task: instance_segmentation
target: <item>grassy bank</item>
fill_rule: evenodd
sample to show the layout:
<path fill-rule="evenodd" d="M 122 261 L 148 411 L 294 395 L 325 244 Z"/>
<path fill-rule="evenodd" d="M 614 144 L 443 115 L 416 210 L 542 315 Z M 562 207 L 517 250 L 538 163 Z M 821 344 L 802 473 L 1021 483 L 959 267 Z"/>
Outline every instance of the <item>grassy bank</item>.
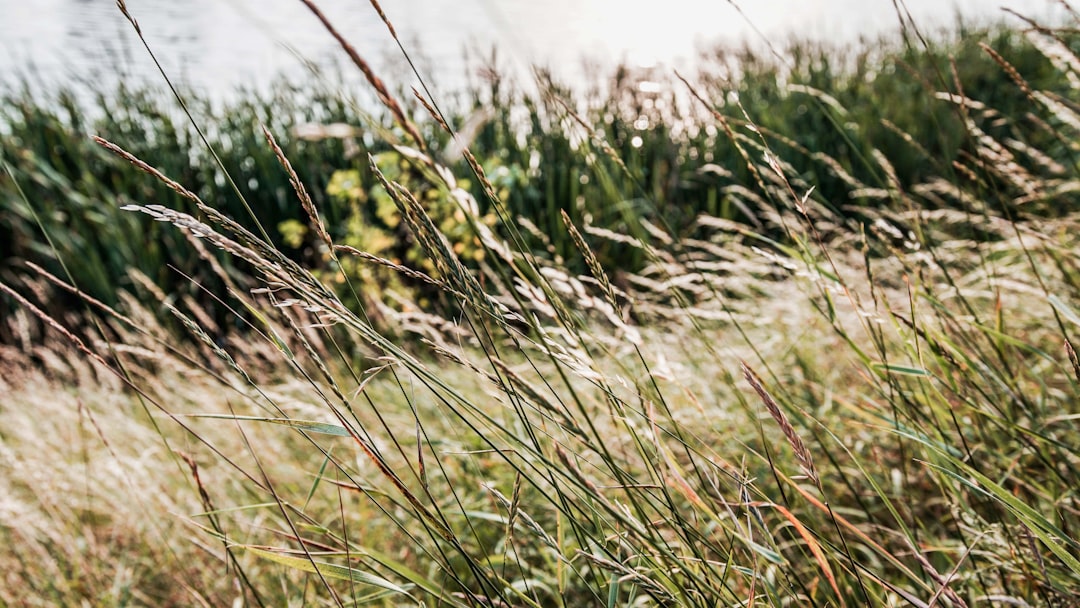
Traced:
<path fill-rule="evenodd" d="M 561 99 L 555 86 L 534 97 L 498 82 L 427 118 L 371 78 L 384 109 L 362 122 L 353 104 L 327 93 L 327 115 L 307 117 L 286 96 L 259 109 L 197 110 L 247 206 L 241 203 L 188 129 L 172 122 L 171 139 L 94 129 L 112 142 L 34 146 L 31 132 L 76 141 L 46 104 L 6 104 L 47 127 L 11 138 L 8 220 L 19 256 L 50 262 L 29 210 L 38 214 L 61 252 L 102 271 L 93 317 L 65 314 L 47 295 L 67 279 L 9 268 L 1 281 L 10 307 L 3 350 L 9 399 L 0 410 L 4 538 L 0 600 L 9 603 L 72 603 L 91 596 L 102 604 L 563 606 L 868 605 L 1072 605 L 1079 592 L 1080 364 L 1072 344 L 1080 316 L 1075 144 L 1080 126 L 1073 98 L 1080 64 L 1071 30 L 967 32 L 951 47 L 896 46 L 846 56 L 796 45 L 786 66 L 742 54 L 738 79 L 722 73 L 723 61 L 680 84 L 627 73 L 606 92 Z M 341 139 L 306 140 L 298 123 L 340 121 L 364 128 Z M 117 250 L 109 233 L 132 248 L 132 260 L 80 252 Z M 56 158 L 69 159 L 80 180 L 60 178 Z M 170 258 L 196 282 L 182 281 L 159 265 Z M 139 255 L 142 234 L 159 244 Z"/>
<path fill-rule="evenodd" d="M 716 52 L 691 79 L 710 107 L 697 103 L 671 74 L 619 69 L 605 86 L 572 92 L 549 82 L 538 94 L 493 75 L 440 106 L 493 182 L 510 218 L 527 220 L 524 246 L 583 272 L 583 260 L 562 230 L 562 210 L 576 222 L 645 239 L 643 220 L 681 237 L 693 237 L 698 214 L 739 221 L 773 238 L 787 238 L 758 209 L 778 204 L 744 161 L 742 147 L 756 159 L 768 145 L 803 187 L 815 186 L 814 198 L 843 219 L 845 229 L 867 224 L 873 210 L 895 206 L 890 189 L 910 192 L 936 178 L 975 181 L 970 191 L 986 208 L 1027 217 L 1052 217 L 1075 200 L 1063 192 L 1051 203 L 1036 196 L 1017 207 L 1018 185 L 977 162 L 978 142 L 964 126 L 969 118 L 987 135 L 1045 155 L 1039 174 L 1073 160 L 1070 148 L 1053 126 L 1028 121 L 1031 102 L 999 60 L 1009 62 L 1033 89 L 1068 98 L 1071 82 L 1029 38 L 1009 29 L 960 30 L 930 47 L 895 40 L 845 50 L 793 43 L 782 60 L 746 50 Z M 451 202 L 425 186 L 423 174 L 396 166 L 407 162 L 393 145 L 417 146 L 369 92 L 347 94 L 329 83 L 341 81 L 331 73 L 297 84 L 284 83 L 224 107 L 184 92 L 185 101 L 222 163 L 216 163 L 171 95 L 152 87 L 108 91 L 6 92 L 0 98 L 0 123 L 5 134 L 0 152 L 11 170 L 0 173 L 0 252 L 5 280 L 15 283 L 36 275 L 24 265 L 28 260 L 61 275 L 63 265 L 85 292 L 113 305 L 119 292 L 137 289 L 133 268 L 162 290 L 191 297 L 228 331 L 231 315 L 184 276 L 221 289 L 187 241 L 172 230 L 120 208 L 130 203 L 153 202 L 192 212 L 189 202 L 90 141 L 91 133 L 119 143 L 253 231 L 252 211 L 276 247 L 326 277 L 347 274 L 376 292 L 388 276 L 334 264 L 311 231 L 261 127 L 274 133 L 336 240 L 417 267 L 419 251 L 369 166 L 368 153 L 394 178 L 432 198 L 429 210 L 449 235 L 472 253 Z M 397 95 L 434 157 L 460 176 L 489 223 L 496 224 L 493 208 L 446 134 L 410 93 Z M 600 262 L 621 271 L 638 272 L 649 262 L 639 249 L 609 240 L 593 244 Z M 994 116 L 940 97 L 943 90 L 965 95 L 996 110 Z M 972 211 L 970 205 L 949 195 L 923 197 L 932 207 Z M 57 315 L 75 304 L 57 294 Z M 886 169 L 874 157 L 881 152 L 888 160 Z M 57 253 L 44 245 L 47 232 Z M 746 130 L 751 121 L 761 136 Z"/>

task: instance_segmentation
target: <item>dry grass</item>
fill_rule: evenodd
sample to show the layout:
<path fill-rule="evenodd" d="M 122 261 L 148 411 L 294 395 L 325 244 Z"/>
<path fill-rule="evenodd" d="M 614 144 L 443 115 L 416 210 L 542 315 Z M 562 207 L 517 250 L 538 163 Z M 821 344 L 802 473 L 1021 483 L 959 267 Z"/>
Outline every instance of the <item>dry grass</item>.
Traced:
<path fill-rule="evenodd" d="M 282 354 L 303 351 L 295 336 L 280 353 L 272 341 L 232 345 L 233 363 L 211 365 L 233 390 L 171 352 L 127 334 L 123 350 L 139 385 L 168 413 L 288 419 L 295 428 L 350 429 L 353 438 L 311 434 L 312 442 L 280 424 L 169 417 L 152 409 L 159 431 L 118 380 L 55 344 L 38 352 L 54 364 L 26 366 L 9 380 L 12 407 L 4 409 L 8 534 L 21 550 L 10 557 L 6 602 L 19 604 L 41 595 L 44 579 L 53 602 L 89 596 L 156 604 L 223 603 L 235 596 L 256 602 L 254 590 L 238 591 L 241 571 L 270 605 L 301 597 L 365 597 L 369 591 L 305 578 L 238 546 L 288 546 L 352 557 L 383 552 L 366 562 L 385 578 L 390 563 L 422 574 L 436 590 L 482 584 L 437 547 L 457 545 L 493 575 L 513 566 L 539 601 L 590 602 L 588 572 L 597 567 L 653 600 L 696 603 L 676 593 L 680 573 L 631 565 L 643 559 L 727 570 L 721 549 L 700 532 L 717 525 L 716 537 L 749 544 L 725 555 L 760 564 L 714 592 L 768 601 L 756 580 L 778 566 L 798 569 L 788 576 L 822 576 L 835 597 L 859 600 L 854 558 L 875 604 L 892 595 L 867 572 L 895 586 L 897 575 L 918 583 L 922 571 L 950 581 L 941 594 L 959 587 L 966 597 L 1018 595 L 1009 576 L 987 584 L 985 574 L 958 566 L 993 563 L 1023 540 L 997 509 L 940 471 L 939 445 L 983 445 L 1004 451 L 976 459 L 987 468 L 1028 459 L 1033 484 L 1042 447 L 1003 443 L 1021 425 L 1067 442 L 1070 414 L 1058 408 L 1040 418 L 1009 418 L 996 402 L 969 396 L 964 374 L 988 374 L 941 343 L 947 332 L 961 340 L 974 325 L 957 296 L 977 312 L 997 310 L 1026 345 L 1016 353 L 1060 351 L 1060 359 L 1024 356 L 1013 386 L 999 389 L 1059 403 L 1077 390 L 1055 330 L 1053 305 L 1031 303 L 1040 281 L 1056 285 L 1067 279 L 1051 270 L 1055 252 L 1073 245 L 1050 235 L 1076 234 L 1072 218 L 1024 235 L 1043 275 L 1034 278 L 1017 236 L 983 249 L 994 265 L 982 266 L 966 247 L 941 247 L 961 291 L 911 314 L 909 290 L 949 294 L 949 281 L 919 252 L 871 263 L 874 275 L 922 277 L 910 287 L 887 278 L 866 286 L 866 258 L 840 244 L 828 253 L 839 282 L 803 266 L 804 260 L 725 245 L 726 262 L 759 275 L 757 298 L 698 296 L 697 308 L 713 308 L 725 321 L 671 311 L 627 341 L 625 322 L 611 322 L 601 286 L 547 271 L 551 293 L 578 294 L 571 312 L 558 313 L 536 285 L 522 302 L 532 315 L 546 314 L 533 339 L 514 331 L 494 343 L 457 346 L 442 327 L 423 328 L 450 360 L 389 354 L 358 383 L 334 364 L 348 408 L 333 405 L 332 388 L 301 373 L 313 360 L 298 355 L 296 368 Z M 568 515 L 594 520 L 583 532 L 591 537 L 607 527 L 622 540 L 597 553 L 564 529 Z M 210 500 L 237 558 L 231 567 L 205 515 Z M 770 592 L 810 601 L 823 591 L 799 584 Z M 741 381 L 741 359 L 767 370 L 768 380 Z M 867 366 L 857 355 L 882 349 L 891 359 Z M 928 563 L 907 526 L 935 548 Z M 198 461 L 200 488 L 177 453 Z M 1010 476 L 1015 492 L 1046 490 Z M 560 313 L 579 316 L 582 324 L 558 327 Z M 658 309 L 645 291 L 627 297 Z M 1065 451 L 1061 466 L 1080 465 L 1073 451 Z M 72 390 L 57 394 L 57 378 L 67 378 Z M 808 563 L 791 562 L 802 545 Z M 815 309 L 833 298 L 829 317 Z M 231 367 L 242 366 L 258 390 Z M 941 525 L 951 517 L 962 532 Z M 286 542 L 300 532 L 304 545 Z"/>

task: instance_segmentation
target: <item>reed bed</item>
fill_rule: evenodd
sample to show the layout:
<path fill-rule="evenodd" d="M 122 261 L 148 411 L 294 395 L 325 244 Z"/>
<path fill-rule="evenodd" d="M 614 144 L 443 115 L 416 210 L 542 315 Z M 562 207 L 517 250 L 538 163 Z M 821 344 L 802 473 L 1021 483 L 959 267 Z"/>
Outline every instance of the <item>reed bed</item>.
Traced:
<path fill-rule="evenodd" d="M 998 36 L 1006 48 L 1033 49 L 1046 63 L 1018 63 L 986 41 L 973 58 L 936 71 L 925 47 L 926 79 L 917 79 L 924 125 L 884 118 L 885 99 L 853 107 L 871 60 L 824 88 L 773 76 L 776 99 L 757 98 L 741 80 L 676 78 L 688 122 L 656 123 L 649 151 L 672 151 L 669 164 L 639 156 L 637 142 L 548 87 L 542 101 L 563 126 L 488 147 L 432 98 L 410 107 L 351 52 L 391 121 L 335 182 L 311 183 L 283 140 L 297 133 L 269 125 L 261 136 L 296 223 L 276 234 L 258 217 L 229 213 L 215 201 L 244 192 L 193 186 L 117 136 L 96 138 L 103 167 L 129 166 L 164 198 L 123 200 L 122 210 L 197 250 L 199 295 L 164 291 L 148 274 L 125 268 L 137 296 L 116 288 L 114 300 L 82 298 L 87 313 L 60 316 L 41 301 L 52 290 L 77 292 L 72 273 L 32 266 L 16 288 L 0 283 L 12 306 L 3 353 L 11 402 L 0 409 L 0 446 L 6 462 L 3 533 L 17 550 L 4 555 L 0 600 L 9 603 L 316 605 L 577 606 L 1075 605 L 1080 592 L 1077 413 L 1080 366 L 1073 344 L 1078 296 L 1075 144 L 1077 108 L 1056 86 L 1077 81 L 1073 29 L 1035 27 Z M 1008 92 L 980 88 L 966 68 L 989 64 L 1011 83 Z M 317 255 L 297 256 L 276 240 L 291 229 Z M 353 209 L 345 229 L 324 203 L 334 198 Z M 518 184 L 508 181 L 516 153 L 529 154 Z M 813 75 L 829 66 L 794 54 L 790 78 L 806 60 Z M 562 174 L 580 190 L 540 189 Z M 682 187 L 685 170 L 711 187 Z M 508 150 L 496 165 L 476 150 Z M 525 204 L 537 191 L 553 197 L 548 205 Z M 242 331 L 225 331 L 220 310 Z"/>

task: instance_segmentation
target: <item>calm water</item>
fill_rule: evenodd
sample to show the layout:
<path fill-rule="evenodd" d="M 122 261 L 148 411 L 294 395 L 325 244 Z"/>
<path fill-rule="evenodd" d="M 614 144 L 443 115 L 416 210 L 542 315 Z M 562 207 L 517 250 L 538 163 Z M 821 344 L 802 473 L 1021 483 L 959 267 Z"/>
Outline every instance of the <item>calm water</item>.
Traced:
<path fill-rule="evenodd" d="M 422 56 L 421 68 L 445 88 L 465 81 L 467 52 L 486 56 L 496 48 L 503 68 L 524 74 L 530 64 L 543 64 L 571 82 L 584 77 L 583 56 L 601 65 L 622 61 L 684 68 L 690 66 L 697 50 L 711 44 L 753 40 L 762 35 L 781 41 L 792 35 L 825 40 L 849 40 L 898 27 L 892 0 L 742 0 L 741 12 L 728 0 L 382 0 L 383 7 L 408 46 Z M 298 0 L 126 0 L 170 76 L 216 94 L 240 85 L 263 86 L 279 73 L 303 74 L 305 61 L 323 62 L 341 55 L 334 43 Z M 22 75 L 37 81 L 58 82 L 75 77 L 104 81 L 157 78 L 154 67 L 113 0 L 0 0 L 0 80 Z M 319 5 L 365 57 L 391 80 L 402 77 L 400 57 L 384 26 L 365 0 L 320 0 Z M 1051 0 L 905 0 L 917 23 L 930 28 L 951 21 L 957 12 L 974 19 L 1003 18 L 1002 5 L 1031 15 L 1050 16 Z"/>

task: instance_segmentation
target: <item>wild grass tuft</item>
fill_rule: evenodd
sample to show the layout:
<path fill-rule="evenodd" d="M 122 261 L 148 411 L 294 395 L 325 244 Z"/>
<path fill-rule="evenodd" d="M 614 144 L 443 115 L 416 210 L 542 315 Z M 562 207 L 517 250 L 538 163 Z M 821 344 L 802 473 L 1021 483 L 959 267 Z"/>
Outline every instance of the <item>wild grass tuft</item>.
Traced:
<path fill-rule="evenodd" d="M 681 76 L 655 97 L 622 75 L 599 106 L 579 103 L 552 84 L 533 99 L 491 84 L 491 116 L 474 133 L 438 99 L 423 99 L 430 123 L 366 67 L 387 121 L 351 143 L 300 144 L 295 123 L 250 124 L 253 164 L 218 156 L 237 193 L 122 129 L 61 152 L 90 165 L 77 185 L 49 170 L 20 124 L 4 188 L 34 181 L 56 197 L 17 196 L 18 220 L 54 237 L 56 209 L 82 204 L 87 222 L 99 207 L 74 195 L 84 186 L 110 193 L 130 231 L 152 219 L 156 238 L 198 250 L 177 266 L 177 292 L 159 288 L 163 248 L 132 268 L 115 258 L 131 285 L 109 284 L 76 315 L 42 305 L 52 287 L 95 296 L 77 265 L 60 274 L 37 265 L 0 283 L 14 304 L 5 322 L 5 391 L 14 396 L 0 408 L 1 533 L 15 550 L 0 557 L 1 602 L 181 604 L 534 606 L 743 605 L 1070 605 L 1080 593 L 1079 371 L 1074 346 L 1080 273 L 1074 260 L 1080 217 L 1066 208 L 1076 190 L 1075 30 L 1041 27 L 958 42 L 951 60 L 912 43 L 883 60 L 867 50 L 836 72 L 837 59 L 795 46 L 786 68 L 743 53 L 740 78 Z M 282 198 L 263 226 L 284 225 L 281 242 L 250 222 L 236 202 L 249 171 Z M 55 238 L 46 256 L 68 261 L 79 248 Z M 368 65 L 326 24 L 361 70 Z M 56 118 L 27 110 L 24 116 L 57 127 Z M 288 249 L 286 233 L 299 235 L 302 253 Z M 207 161 L 193 138 L 185 155 Z"/>

